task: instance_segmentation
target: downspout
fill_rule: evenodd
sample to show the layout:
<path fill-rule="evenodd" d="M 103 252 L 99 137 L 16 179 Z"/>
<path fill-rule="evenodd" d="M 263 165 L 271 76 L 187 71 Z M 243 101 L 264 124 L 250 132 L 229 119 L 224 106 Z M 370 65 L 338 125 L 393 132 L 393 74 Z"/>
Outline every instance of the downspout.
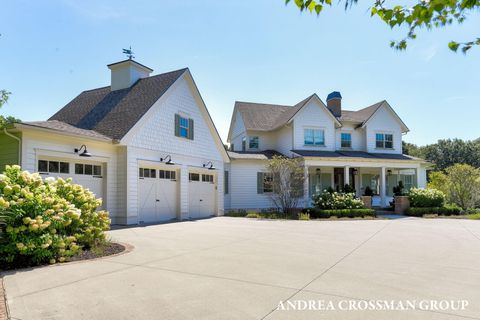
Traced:
<path fill-rule="evenodd" d="M 18 151 L 18 164 L 21 165 L 21 159 L 22 143 L 21 139 L 12 134 L 8 132 L 6 128 L 4 128 L 4 133 L 8 136 L 18 141 L 19 146 Z"/>

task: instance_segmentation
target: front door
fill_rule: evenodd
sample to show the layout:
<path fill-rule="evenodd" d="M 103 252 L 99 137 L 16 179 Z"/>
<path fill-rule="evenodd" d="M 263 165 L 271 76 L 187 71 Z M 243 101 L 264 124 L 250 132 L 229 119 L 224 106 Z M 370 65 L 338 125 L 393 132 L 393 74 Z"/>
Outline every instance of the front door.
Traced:
<path fill-rule="evenodd" d="M 334 168 L 334 187 L 335 191 L 339 192 L 342 191 L 345 185 L 345 169 L 343 168 Z M 355 181 L 354 168 L 350 168 L 349 171 L 349 181 L 350 181 L 349 185 L 354 188 L 355 188 Z"/>

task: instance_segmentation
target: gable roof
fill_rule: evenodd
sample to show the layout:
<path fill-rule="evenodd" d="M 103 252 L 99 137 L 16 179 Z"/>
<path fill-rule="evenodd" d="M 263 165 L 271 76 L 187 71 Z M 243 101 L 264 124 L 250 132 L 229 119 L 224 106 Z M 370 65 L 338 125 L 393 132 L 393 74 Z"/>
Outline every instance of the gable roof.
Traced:
<path fill-rule="evenodd" d="M 138 80 L 135 84 L 128 88 L 114 91 L 111 91 L 110 86 L 86 91 L 83 92 L 50 118 L 49 121 L 56 120 L 84 130 L 91 130 L 115 140 L 121 140 L 129 131 L 145 114 L 152 106 L 170 87 L 179 78 L 189 69 L 187 68 L 182 69 L 145 78 Z"/>
<path fill-rule="evenodd" d="M 268 131 L 275 130 L 287 124 L 312 98 L 316 98 L 323 103 L 316 94 L 313 94 L 293 106 L 284 105 L 268 104 L 236 101 L 235 104 L 232 120 L 236 115 L 237 111 L 241 114 L 246 130 L 261 131 Z M 338 120 L 329 112 L 336 121 Z"/>
<path fill-rule="evenodd" d="M 275 130 L 288 123 L 295 115 L 311 98 L 316 97 L 321 101 L 316 94 L 315 93 L 293 106 L 244 102 L 236 102 L 234 109 L 234 117 L 237 111 L 241 114 L 246 130 L 259 131 L 270 131 Z M 384 106 L 388 107 L 399 120 L 406 131 L 408 131 L 407 127 L 385 100 L 383 100 L 372 105 L 356 111 L 346 110 L 342 109 L 340 117 L 334 117 L 340 124 L 344 122 L 352 122 L 357 123 L 359 127 L 364 126 L 380 107 Z"/>

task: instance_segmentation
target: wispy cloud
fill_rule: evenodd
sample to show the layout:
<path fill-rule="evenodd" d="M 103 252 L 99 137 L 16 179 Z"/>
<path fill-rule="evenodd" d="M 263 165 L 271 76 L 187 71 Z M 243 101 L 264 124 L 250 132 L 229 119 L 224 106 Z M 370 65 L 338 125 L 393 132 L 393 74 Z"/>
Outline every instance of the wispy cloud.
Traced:
<path fill-rule="evenodd" d="M 421 50 L 420 54 L 422 58 L 425 62 L 429 62 L 437 53 L 437 49 L 436 46 L 433 45 Z"/>

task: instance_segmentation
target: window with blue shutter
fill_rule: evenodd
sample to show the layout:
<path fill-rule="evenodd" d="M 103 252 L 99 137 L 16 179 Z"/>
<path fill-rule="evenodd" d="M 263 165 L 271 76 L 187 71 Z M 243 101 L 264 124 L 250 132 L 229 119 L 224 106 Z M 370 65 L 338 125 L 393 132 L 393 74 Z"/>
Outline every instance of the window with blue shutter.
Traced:
<path fill-rule="evenodd" d="M 175 114 L 175 136 L 180 137 L 186 138 L 192 140 L 194 139 L 194 123 L 193 119 L 187 118 L 182 116 L 178 114 Z"/>

